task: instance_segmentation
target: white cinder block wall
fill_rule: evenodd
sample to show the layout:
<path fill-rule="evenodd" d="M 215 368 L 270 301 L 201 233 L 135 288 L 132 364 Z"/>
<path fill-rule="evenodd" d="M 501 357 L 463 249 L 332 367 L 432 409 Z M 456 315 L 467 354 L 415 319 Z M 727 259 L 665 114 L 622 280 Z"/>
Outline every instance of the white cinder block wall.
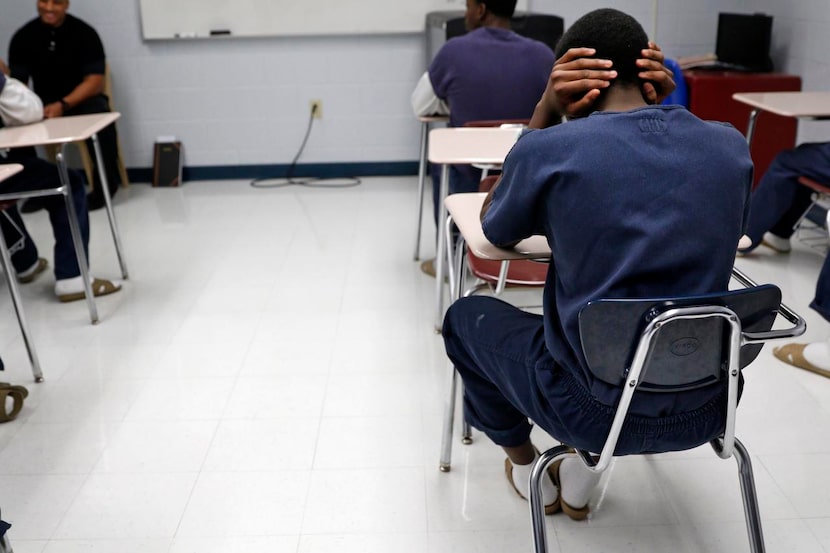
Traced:
<path fill-rule="evenodd" d="M 310 98 L 323 99 L 323 119 L 316 122 L 300 163 L 377 162 L 414 161 L 417 157 L 418 127 L 410 112 L 409 93 L 427 64 L 422 34 L 373 36 L 237 38 L 196 41 L 142 41 L 137 0 L 86 0 L 73 2 L 70 11 L 95 26 L 103 38 L 113 77 L 116 108 L 124 114 L 119 127 L 129 167 L 147 168 L 152 165 L 152 144 L 158 135 L 175 135 L 184 141 L 188 166 L 288 164 L 299 146 L 306 128 Z M 659 0 L 656 12 L 656 38 L 667 54 L 674 57 L 713 51 L 718 11 L 764 11 L 774 15 L 774 56 L 777 70 L 803 75 L 805 90 L 830 90 L 830 3 L 824 0 L 702 0 Z M 0 21 L 0 42 L 4 58 L 13 31 L 35 15 L 35 0 L 18 0 L 5 3 Z M 590 9 L 607 6 L 607 2 L 588 0 L 575 5 L 557 0 L 529 0 L 530 11 L 562 15 L 567 25 Z M 654 0 L 623 0 L 612 4 L 638 18 L 651 36 L 655 28 Z M 826 122 L 803 126 L 799 138 L 830 139 Z"/>

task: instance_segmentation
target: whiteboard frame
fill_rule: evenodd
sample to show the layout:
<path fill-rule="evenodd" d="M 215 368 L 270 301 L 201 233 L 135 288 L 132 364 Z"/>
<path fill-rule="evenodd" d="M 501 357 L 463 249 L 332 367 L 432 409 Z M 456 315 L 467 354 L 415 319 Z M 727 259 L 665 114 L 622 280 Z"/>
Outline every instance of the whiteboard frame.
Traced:
<path fill-rule="evenodd" d="M 456 11 L 465 9 L 465 0 L 415 0 L 390 2 L 385 0 L 167 0 L 139 0 L 142 35 L 144 41 L 240 37 L 264 37 L 319 36 L 420 33 L 424 31 L 426 14 L 433 11 Z M 516 11 L 526 11 L 528 0 L 518 0 Z"/>

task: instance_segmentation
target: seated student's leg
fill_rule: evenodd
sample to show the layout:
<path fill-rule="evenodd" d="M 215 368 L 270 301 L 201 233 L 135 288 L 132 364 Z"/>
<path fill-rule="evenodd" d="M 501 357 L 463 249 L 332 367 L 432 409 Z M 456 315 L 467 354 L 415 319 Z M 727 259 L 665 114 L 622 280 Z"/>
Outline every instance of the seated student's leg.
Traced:
<path fill-rule="evenodd" d="M 465 391 L 465 413 L 470 423 L 482 431 L 498 445 L 505 447 L 519 447 L 529 440 L 531 428 L 526 411 L 520 410 L 520 406 L 530 403 L 536 391 L 535 366 L 537 361 L 546 354 L 542 318 L 537 315 L 524 312 L 498 299 L 482 296 L 473 296 L 455 301 L 448 310 L 442 328 L 447 353 L 464 381 Z"/>
<path fill-rule="evenodd" d="M 79 277 L 81 273 L 78 263 L 71 231 L 71 227 L 63 196 L 53 196 L 46 199 L 45 206 L 48 212 L 55 242 L 54 253 L 56 282 Z M 84 253 L 89 263 L 89 257 L 88 245 L 89 241 L 89 221 L 84 180 L 79 171 L 69 170 L 73 204 L 75 208 L 84 247 Z"/>
<path fill-rule="evenodd" d="M 767 232 L 772 234 L 770 246 L 780 251 L 787 251 L 789 246 L 788 241 L 792 234 L 794 226 L 811 202 L 811 190 L 797 182 L 799 177 L 806 176 L 822 182 L 830 182 L 830 143 L 818 143 L 814 144 L 804 144 L 795 149 L 780 152 L 770 165 L 752 196 L 747 230 L 747 234 L 752 241 L 752 247 L 742 251 L 750 251 L 762 243 Z"/>
<path fill-rule="evenodd" d="M 532 426 L 521 407 L 530 405 L 538 393 L 534 376 L 536 361 L 546 353 L 541 317 L 524 312 L 506 303 L 491 297 L 473 296 L 456 301 L 448 310 L 442 328 L 447 353 L 464 382 L 464 416 L 470 424 L 482 431 L 496 444 L 502 446 L 509 458 L 505 462 L 506 476 L 515 491 L 524 498 L 528 498 L 528 480 L 531 467 L 537 454 L 529 439 Z M 542 481 L 547 514 L 552 514 L 560 509 L 559 494 L 552 477 Z"/>
<path fill-rule="evenodd" d="M 551 367 L 554 363 L 545 344 L 542 317 L 526 312 L 493 297 L 473 296 L 455 302 L 449 309 L 443 324 L 443 334 L 447 353 L 464 381 L 464 410 L 467 420 L 505 450 L 510 461 L 505 463 L 508 478 L 516 491 L 526 499 L 530 469 L 538 454 L 529 439 L 531 428 L 528 418 L 538 421 L 556 419 L 560 415 L 550 412 L 556 400 L 549 402 L 539 384 L 539 367 Z M 588 515 L 587 502 L 600 477 L 586 470 L 578 459 L 567 459 L 559 466 L 551 467 L 550 473 L 567 475 L 567 486 L 563 475 L 561 508 L 572 518 L 581 519 Z M 543 494 L 548 515 L 560 509 L 559 492 L 553 482 L 558 478 L 543 479 Z"/>
<path fill-rule="evenodd" d="M 31 282 L 42 272 L 46 269 L 47 261 L 38 257 L 38 251 L 36 246 L 28 232 L 16 206 L 11 206 L 0 212 L 0 229 L 7 247 L 12 252 L 11 261 L 19 281 L 23 283 Z"/>

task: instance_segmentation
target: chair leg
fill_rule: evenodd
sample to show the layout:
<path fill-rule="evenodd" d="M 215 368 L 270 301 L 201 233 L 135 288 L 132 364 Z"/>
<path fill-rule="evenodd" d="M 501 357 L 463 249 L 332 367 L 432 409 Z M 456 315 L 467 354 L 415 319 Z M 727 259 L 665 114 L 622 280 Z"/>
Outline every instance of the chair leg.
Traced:
<path fill-rule="evenodd" d="M 465 445 L 469 445 L 473 443 L 472 432 L 472 428 L 470 424 L 464 418 L 462 425 L 462 443 Z"/>
<path fill-rule="evenodd" d="M 765 547 L 753 472 L 750 457 L 744 445 L 736 437 L 734 445 L 734 454 L 738 465 L 741 490 L 751 553 L 765 553 Z"/>
<path fill-rule="evenodd" d="M 544 499 L 542 493 L 542 479 L 547 472 L 548 466 L 557 459 L 572 453 L 571 447 L 564 445 L 558 445 L 540 454 L 540 456 L 535 462 L 531 470 L 529 488 L 529 500 L 534 549 L 534 553 L 548 553 L 544 508 Z"/>
<path fill-rule="evenodd" d="M 451 458 L 455 401 L 457 390 L 457 380 L 458 376 L 455 367 L 451 366 L 449 371 L 450 375 L 450 381 L 448 387 L 448 393 L 445 399 L 442 439 L 441 454 L 439 465 L 440 472 L 449 472 L 451 469 Z"/>
<path fill-rule="evenodd" d="M 6 246 L 5 238 L 0 233 L 0 263 L 6 276 L 8 288 L 17 317 L 23 339 L 27 352 L 35 382 L 38 383 L 43 381 L 43 375 L 32 336 L 23 310 L 22 303 L 19 293 L 14 269 L 9 252 Z"/>
<path fill-rule="evenodd" d="M 417 225 L 414 255 L 413 257 L 415 261 L 419 260 L 423 213 L 424 197 L 424 192 L 426 176 L 426 168 L 427 162 L 426 158 L 428 135 L 428 123 L 422 122 L 421 127 L 418 180 L 418 198 Z"/>

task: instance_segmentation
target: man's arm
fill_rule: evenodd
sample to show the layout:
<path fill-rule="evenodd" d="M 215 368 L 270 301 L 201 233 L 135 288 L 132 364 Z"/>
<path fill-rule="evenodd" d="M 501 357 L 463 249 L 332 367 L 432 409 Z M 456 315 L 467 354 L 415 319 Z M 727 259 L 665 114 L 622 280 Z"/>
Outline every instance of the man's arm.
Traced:
<path fill-rule="evenodd" d="M 486 213 L 488 212 L 492 203 L 493 195 L 496 188 L 500 185 L 502 181 L 501 177 L 499 177 L 490 190 L 484 200 L 482 206 L 480 213 L 480 220 L 484 221 Z M 515 247 L 522 240 L 513 241 L 501 244 L 495 244 L 496 246 L 509 249 Z"/>
<path fill-rule="evenodd" d="M 66 104 L 66 109 L 70 109 L 84 102 L 89 99 L 102 94 L 104 86 L 104 74 L 88 74 L 84 78 L 71 92 L 62 99 Z M 61 117 L 64 113 L 64 104 L 59 101 L 44 106 L 43 115 L 46 118 Z"/>
<path fill-rule="evenodd" d="M 41 120 L 43 116 L 43 106 L 39 97 L 21 82 L 10 77 L 0 74 L 0 118 L 5 126 L 12 126 L 26 124 Z"/>
<path fill-rule="evenodd" d="M 415 116 L 442 115 L 449 115 L 449 107 L 446 102 L 440 99 L 435 93 L 430 80 L 428 72 L 425 72 L 419 80 L 411 96 L 411 102 Z"/>

